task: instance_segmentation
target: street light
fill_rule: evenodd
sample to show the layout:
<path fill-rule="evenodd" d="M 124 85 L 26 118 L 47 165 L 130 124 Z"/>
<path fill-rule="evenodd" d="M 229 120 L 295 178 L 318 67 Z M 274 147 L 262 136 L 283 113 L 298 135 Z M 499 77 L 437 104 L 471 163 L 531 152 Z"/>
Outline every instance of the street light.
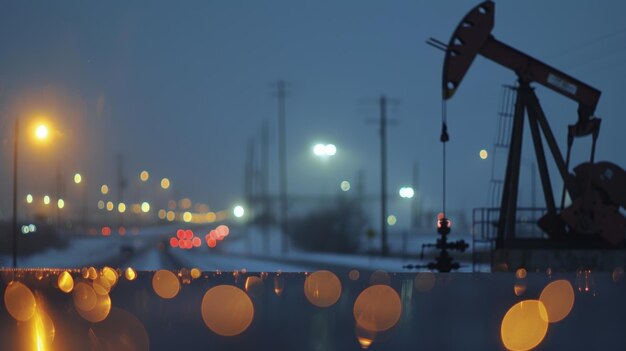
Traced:
<path fill-rule="evenodd" d="M 400 197 L 409 199 L 414 197 L 414 190 L 412 187 L 406 186 L 405 187 L 401 187 L 399 190 L 399 193 Z"/>
<path fill-rule="evenodd" d="M 333 144 L 325 144 L 317 143 L 313 148 L 313 153 L 317 156 L 323 157 L 326 156 L 333 156 L 336 154 L 337 150 L 336 146 Z"/>
<path fill-rule="evenodd" d="M 39 124 L 35 130 L 35 137 L 40 140 L 46 140 L 49 134 L 49 129 L 45 124 L 41 123 L 42 124 Z"/>
<path fill-rule="evenodd" d="M 245 214 L 245 210 L 243 206 L 240 205 L 236 205 L 233 210 L 233 215 L 234 213 L 235 217 L 240 218 Z"/>
<path fill-rule="evenodd" d="M 14 133 L 13 168 L 13 192 L 12 205 L 13 209 L 12 224 L 12 234 L 13 238 L 12 249 L 13 256 L 12 258 L 13 268 L 17 268 L 17 238 L 18 234 L 17 221 L 17 203 L 18 171 L 17 167 L 18 163 L 19 118 L 15 118 Z M 43 141 L 47 139 L 49 135 L 49 127 L 41 122 L 35 129 L 35 135 L 36 139 Z"/>

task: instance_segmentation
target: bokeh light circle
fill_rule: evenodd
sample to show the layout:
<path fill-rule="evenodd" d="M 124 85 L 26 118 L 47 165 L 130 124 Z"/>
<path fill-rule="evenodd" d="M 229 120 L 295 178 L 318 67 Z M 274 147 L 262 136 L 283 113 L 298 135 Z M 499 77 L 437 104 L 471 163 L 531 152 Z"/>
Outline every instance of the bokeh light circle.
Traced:
<path fill-rule="evenodd" d="M 97 323 L 102 321 L 106 319 L 110 312 L 111 308 L 111 300 L 109 295 L 100 295 L 96 294 L 96 302 L 93 308 L 89 309 L 90 310 L 77 309 L 77 312 L 86 320 L 93 323 Z"/>
<path fill-rule="evenodd" d="M 22 322 L 29 320 L 35 314 L 36 306 L 36 300 L 31 290 L 25 285 L 19 282 L 14 281 L 9 283 L 5 291 L 4 296 L 5 307 L 11 316 L 16 320 Z"/>
<path fill-rule="evenodd" d="M 399 321 L 402 309 L 400 297 L 394 289 L 387 285 L 374 285 L 367 288 L 359 294 L 354 304 L 353 313 L 358 326 L 367 330 L 378 332 L 384 331 L 391 328 Z"/>
<path fill-rule="evenodd" d="M 554 323 L 563 320 L 571 311 L 573 307 L 575 298 L 573 287 L 569 281 L 563 279 L 561 280 L 557 280 L 550 283 L 541 292 L 539 300 L 543 303 L 547 311 L 548 320 L 550 323 Z"/>
<path fill-rule="evenodd" d="M 252 302 L 248 295 L 239 288 L 229 285 L 220 285 L 212 288 L 207 291 L 202 299 L 201 310 L 203 320 L 207 327 L 217 334 L 224 336 L 232 336 L 240 334 L 246 330 L 252 322 L 254 315 L 254 307 Z"/>
<path fill-rule="evenodd" d="M 501 324 L 501 338 L 504 345 L 508 350 L 516 351 L 529 350 L 537 346 L 543 341 L 548 329 L 547 312 L 543 303 L 538 300 L 526 300 L 518 303 L 511 307 L 505 315 Z"/>
<path fill-rule="evenodd" d="M 92 310 L 95 306 L 97 302 L 97 297 L 95 292 L 91 286 L 82 282 L 78 282 L 73 291 L 72 297 L 73 297 L 74 304 L 77 310 L 81 310 L 86 311 Z"/>
<path fill-rule="evenodd" d="M 200 277 L 202 273 L 202 271 L 200 269 L 196 268 L 192 268 L 190 271 L 191 278 L 196 279 Z"/>
<path fill-rule="evenodd" d="M 162 298 L 166 299 L 170 299 L 174 297 L 179 293 L 180 289 L 180 283 L 177 277 L 173 272 L 166 270 L 160 270 L 155 272 L 152 280 L 152 285 L 154 290 L 156 294 Z"/>
<path fill-rule="evenodd" d="M 313 273 L 308 276 L 307 277 L 304 284 L 304 292 L 307 299 L 313 305 L 320 307 L 328 307 L 334 305 L 338 300 L 341 295 L 342 289 L 340 279 L 333 273 L 326 270 L 321 270 Z"/>
<path fill-rule="evenodd" d="M 132 281 L 136 279 L 137 275 L 134 269 L 130 267 L 127 267 L 124 274 L 126 278 L 128 281 Z"/>
<path fill-rule="evenodd" d="M 263 290 L 263 283 L 262 279 L 256 276 L 250 276 L 246 278 L 246 280 L 244 286 L 247 293 L 252 296 L 261 294 Z"/>
<path fill-rule="evenodd" d="M 73 290 L 74 286 L 74 281 L 71 275 L 68 271 L 64 271 L 59 274 L 57 281 L 58 286 L 60 290 L 66 293 L 70 293 Z"/>
<path fill-rule="evenodd" d="M 102 270 L 102 277 L 104 277 L 108 282 L 111 288 L 112 287 L 116 285 L 118 279 L 118 275 L 117 273 L 113 268 L 109 267 L 104 267 Z"/>

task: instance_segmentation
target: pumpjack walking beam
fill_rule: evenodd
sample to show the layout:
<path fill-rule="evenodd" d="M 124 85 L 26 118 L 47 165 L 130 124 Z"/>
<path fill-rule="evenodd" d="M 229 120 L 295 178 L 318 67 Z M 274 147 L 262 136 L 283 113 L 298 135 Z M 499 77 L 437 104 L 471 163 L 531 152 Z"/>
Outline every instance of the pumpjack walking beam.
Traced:
<path fill-rule="evenodd" d="M 620 188 L 614 180 L 626 178 L 626 172 L 617 166 L 606 162 L 594 164 L 596 142 L 601 120 L 593 115 L 602 92 L 496 39 L 491 33 L 494 27 L 495 5 L 493 1 L 484 1 L 469 12 L 458 25 L 447 44 L 431 38 L 428 43 L 445 52 L 444 66 L 442 80 L 442 97 L 445 101 L 453 96 L 474 59 L 479 54 L 515 72 L 519 82 L 513 120 L 513 126 L 498 224 L 497 247 L 501 247 L 510 239 L 514 239 L 524 121 L 527 114 L 548 213 L 538 221 L 538 225 L 551 237 L 588 238 L 599 235 L 612 244 L 623 242 L 626 229 L 626 219 L 617 212 L 617 208 L 626 204 L 620 202 L 610 201 L 613 197 L 599 185 L 607 183 L 606 188 L 619 192 L 626 199 L 626 192 Z M 568 127 L 567 153 L 564 159 L 534 90 L 529 84 L 536 82 L 578 103 L 578 120 Z M 574 138 L 592 135 L 592 144 L 589 166 L 574 168 L 575 174 L 569 174 L 570 151 Z M 564 185 L 561 201 L 561 211 L 559 215 L 552 188 L 541 134 L 543 135 Z M 565 191 L 570 195 L 573 205 L 563 210 Z M 598 171 L 606 173 L 604 177 L 597 176 Z M 601 203 L 596 203 L 594 199 L 600 199 Z"/>

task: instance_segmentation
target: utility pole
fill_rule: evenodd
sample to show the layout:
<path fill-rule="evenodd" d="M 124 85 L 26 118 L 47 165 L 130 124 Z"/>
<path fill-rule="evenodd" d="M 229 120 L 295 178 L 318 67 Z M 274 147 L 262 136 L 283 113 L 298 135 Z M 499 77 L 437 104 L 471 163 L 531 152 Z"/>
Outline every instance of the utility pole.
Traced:
<path fill-rule="evenodd" d="M 286 132 L 285 99 L 286 95 L 285 90 L 285 82 L 280 79 L 277 83 L 278 120 L 279 145 L 278 149 L 279 155 L 279 181 L 280 203 L 282 237 L 282 252 L 287 254 L 289 237 L 288 228 L 288 206 L 287 201 L 288 197 L 287 192 L 287 176 L 286 153 Z"/>
<path fill-rule="evenodd" d="M 262 126 L 261 137 L 261 165 L 260 184 L 261 196 L 262 212 L 261 223 L 263 239 L 263 250 L 267 255 L 269 252 L 269 231 L 268 224 L 270 217 L 270 209 L 268 193 L 269 187 L 269 126 L 266 120 L 264 121 Z"/>
<path fill-rule="evenodd" d="M 380 210 L 381 232 L 381 256 L 387 256 L 389 252 L 387 233 L 387 125 L 391 122 L 387 117 L 387 110 L 390 100 L 382 94 L 378 100 L 379 108 L 379 117 L 378 122 L 379 126 L 380 146 L 380 179 L 381 183 L 380 200 L 381 205 Z M 396 99 L 391 102 L 397 103 Z"/>
<path fill-rule="evenodd" d="M 386 135 L 387 117 L 387 101 L 386 96 L 382 95 L 379 102 L 380 110 L 380 123 L 379 127 L 381 144 L 380 145 L 380 150 L 381 154 L 380 158 L 381 164 L 381 235 L 381 252 L 382 256 L 387 256 L 389 252 L 387 237 L 387 225 L 386 221 L 387 205 L 387 201 L 386 197 L 387 191 L 387 157 L 386 153 L 387 143 Z"/>

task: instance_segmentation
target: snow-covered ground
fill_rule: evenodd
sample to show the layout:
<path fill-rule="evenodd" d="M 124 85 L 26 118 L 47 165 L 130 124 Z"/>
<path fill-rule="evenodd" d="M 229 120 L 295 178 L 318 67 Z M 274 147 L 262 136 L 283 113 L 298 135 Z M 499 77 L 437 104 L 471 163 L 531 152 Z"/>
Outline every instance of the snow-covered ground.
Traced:
<path fill-rule="evenodd" d="M 218 244 L 220 250 L 211 250 L 205 247 L 201 250 L 172 250 L 179 261 L 197 265 L 199 268 L 212 270 L 216 269 L 229 270 L 245 268 L 249 271 L 309 271 L 326 267 L 349 269 L 380 270 L 391 272 L 406 272 L 403 266 L 409 264 L 424 264 L 429 262 L 434 253 L 425 257 L 424 262 L 419 262 L 419 251 L 422 243 L 434 243 L 436 239 L 435 233 L 430 238 L 426 235 L 410 238 L 405 241 L 414 249 L 404 257 L 382 257 L 365 253 L 357 254 L 347 254 L 312 252 L 304 251 L 289 244 L 287 251 L 283 253 L 281 232 L 275 229 L 268 232 L 269 250 L 265 250 L 263 234 L 258 228 L 231 228 L 231 235 Z M 389 238 L 390 247 L 397 249 L 402 244 L 403 238 L 397 236 Z M 466 262 L 460 271 L 471 271 L 471 262 Z M 459 240 L 453 236 L 452 240 Z"/>
<path fill-rule="evenodd" d="M 146 246 L 151 244 L 161 236 L 167 233 L 174 231 L 173 227 L 158 226 L 160 227 L 148 227 L 140 229 L 136 234 L 128 233 L 123 236 L 112 234 L 108 237 L 98 236 L 90 236 L 78 235 L 70 239 L 67 247 L 61 249 L 53 248 L 31 255 L 18 255 L 18 267 L 23 268 L 36 268 L 40 267 L 53 268 L 73 268 L 96 264 L 100 264 L 112 258 L 120 255 L 122 247 L 130 247 L 136 251 L 140 250 Z M 9 255 L 0 256 L 0 267 L 7 267 L 11 265 L 13 258 Z"/>
<path fill-rule="evenodd" d="M 281 231 L 275 228 L 269 231 L 267 249 L 264 244 L 264 236 L 258 228 L 241 226 L 231 228 L 231 234 L 218 244 L 217 249 L 209 249 L 204 241 L 202 247 L 189 250 L 162 247 L 181 225 L 171 226 L 142 228 L 137 235 L 129 234 L 123 237 L 114 234 L 108 237 L 92 237 L 78 236 L 70 241 L 69 246 L 63 249 L 50 249 L 34 255 L 18 257 L 18 267 L 27 268 L 43 267 L 56 268 L 72 268 L 116 262 L 139 270 L 172 269 L 181 266 L 190 268 L 195 267 L 205 270 L 220 270 L 225 271 L 246 269 L 250 271 L 278 271 L 291 272 L 314 271 L 322 268 L 340 270 L 356 269 L 361 270 L 382 270 L 390 272 L 406 272 L 403 266 L 410 264 L 426 264 L 432 260 L 436 252 L 427 250 L 424 261 L 418 261 L 422 243 L 434 243 L 437 237 L 436 233 L 427 231 L 406 235 L 390 234 L 389 243 L 391 250 L 397 256 L 383 257 L 368 254 L 364 251 L 357 254 L 348 254 L 309 252 L 287 244 L 287 251 L 283 252 Z M 467 262 L 469 255 L 460 256 L 452 251 L 452 255 L 463 264 L 461 271 L 471 271 L 471 262 Z M 366 240 L 362 246 L 376 251 L 379 240 L 374 239 L 370 244 Z M 121 247 L 132 247 L 134 253 L 126 258 L 122 256 Z M 0 256 L 0 266 L 10 266 L 11 256 Z M 197 235 L 204 239 L 204 233 L 213 228 L 194 228 Z M 405 255 L 401 255 L 402 246 L 406 244 Z M 453 235 L 449 239 L 456 240 L 461 239 Z M 471 242 L 471 238 L 464 237 L 466 241 Z"/>

